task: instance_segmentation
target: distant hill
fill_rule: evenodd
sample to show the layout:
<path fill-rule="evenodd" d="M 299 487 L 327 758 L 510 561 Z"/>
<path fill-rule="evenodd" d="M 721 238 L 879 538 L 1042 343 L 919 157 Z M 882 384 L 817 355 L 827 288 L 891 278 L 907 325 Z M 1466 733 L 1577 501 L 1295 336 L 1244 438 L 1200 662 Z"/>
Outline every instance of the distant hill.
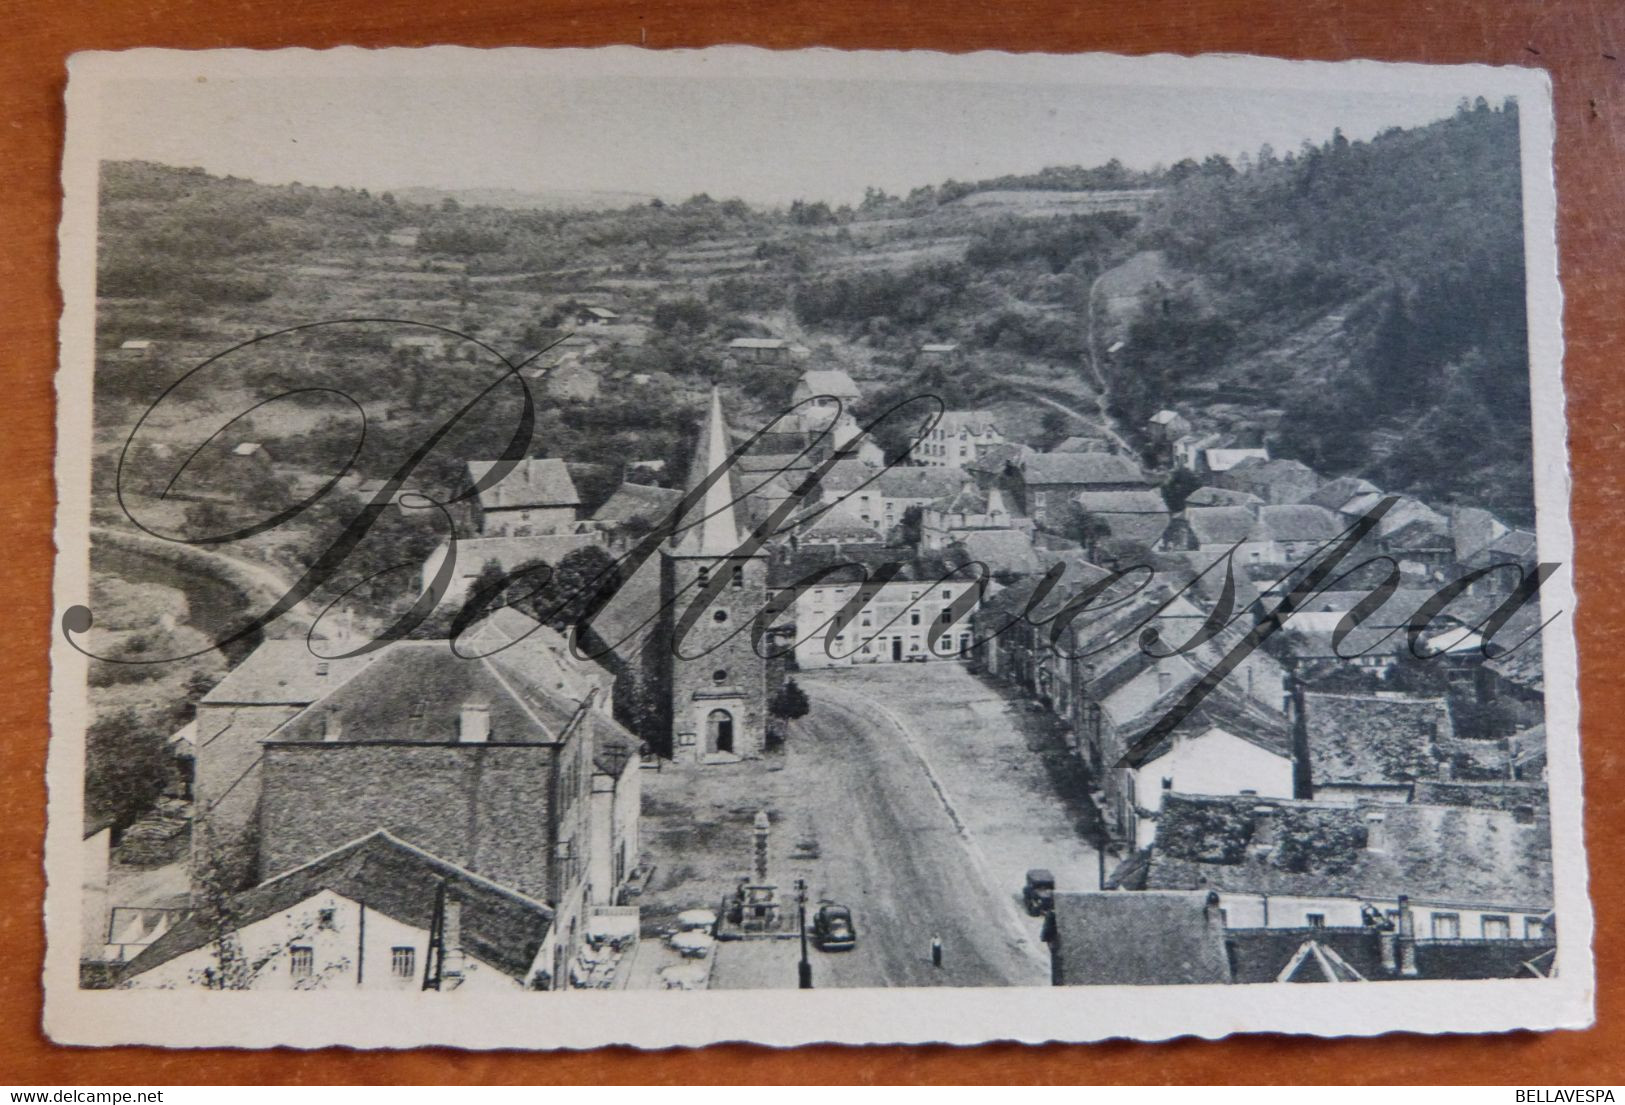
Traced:
<path fill-rule="evenodd" d="M 527 191 L 503 188 L 440 189 L 424 187 L 411 187 L 394 190 L 395 198 L 404 203 L 439 207 L 448 197 L 464 207 L 490 207 L 519 211 L 599 211 L 646 205 L 656 198 L 649 194 L 620 191 L 553 190 Z"/>

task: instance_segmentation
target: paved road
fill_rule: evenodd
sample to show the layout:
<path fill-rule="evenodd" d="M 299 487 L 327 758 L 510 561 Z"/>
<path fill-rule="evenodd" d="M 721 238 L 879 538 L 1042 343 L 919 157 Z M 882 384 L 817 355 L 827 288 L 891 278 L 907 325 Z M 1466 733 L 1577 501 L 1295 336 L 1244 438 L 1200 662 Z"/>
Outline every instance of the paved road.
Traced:
<path fill-rule="evenodd" d="M 816 986 L 1042 985 L 1048 981 L 1047 951 L 1038 939 L 1038 921 L 1019 916 L 1007 888 L 990 886 L 984 863 L 956 823 L 924 762 L 891 726 L 890 720 L 821 681 L 807 684 L 813 710 L 798 726 L 799 751 L 840 766 L 840 802 L 848 818 L 843 827 L 823 834 L 820 876 L 835 885 L 822 888 L 852 907 L 861 933 L 858 948 L 846 953 L 815 953 Z M 944 942 L 944 967 L 932 966 L 929 943 L 934 935 Z"/>

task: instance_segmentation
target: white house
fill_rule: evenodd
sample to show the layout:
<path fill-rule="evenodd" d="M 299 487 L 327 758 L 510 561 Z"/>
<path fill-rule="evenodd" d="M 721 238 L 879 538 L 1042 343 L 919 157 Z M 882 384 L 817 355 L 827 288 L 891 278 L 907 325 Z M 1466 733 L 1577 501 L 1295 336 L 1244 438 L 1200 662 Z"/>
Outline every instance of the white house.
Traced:
<path fill-rule="evenodd" d="M 898 560 L 894 549 L 875 550 L 812 548 L 775 565 L 770 581 L 776 588 L 793 587 L 825 568 L 839 564 L 842 569 L 798 590 L 794 603 L 795 657 L 802 670 L 876 663 L 917 662 L 969 659 L 976 582 L 955 574 L 940 560 L 905 561 L 896 577 L 884 583 L 864 582 L 863 563 L 877 566 Z M 862 603 L 833 637 L 828 630 L 836 616 L 857 600 Z"/>
<path fill-rule="evenodd" d="M 173 927 L 128 963 L 121 985 L 135 989 L 212 988 L 216 989 L 420 991 L 464 988 L 511 991 L 544 987 L 553 953 L 553 911 L 546 905 L 447 862 L 380 830 L 239 894 L 217 908 L 203 907 Z M 220 913 L 233 918 L 227 928 L 209 920 Z"/>

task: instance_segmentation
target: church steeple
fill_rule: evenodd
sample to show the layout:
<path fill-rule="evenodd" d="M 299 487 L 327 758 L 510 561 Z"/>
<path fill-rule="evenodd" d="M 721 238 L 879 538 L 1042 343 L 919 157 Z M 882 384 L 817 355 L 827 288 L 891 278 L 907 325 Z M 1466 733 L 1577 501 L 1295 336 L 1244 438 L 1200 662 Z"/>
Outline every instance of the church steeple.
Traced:
<path fill-rule="evenodd" d="M 690 508 L 684 520 L 690 523 L 674 540 L 674 551 L 683 556 L 726 556 L 738 547 L 743 538 L 736 516 L 737 479 L 730 467 L 729 473 L 711 485 L 700 502 Z M 699 436 L 694 459 L 690 469 L 687 490 L 691 492 L 711 474 L 727 465 L 732 449 L 718 389 L 713 386 L 708 414 Z"/>

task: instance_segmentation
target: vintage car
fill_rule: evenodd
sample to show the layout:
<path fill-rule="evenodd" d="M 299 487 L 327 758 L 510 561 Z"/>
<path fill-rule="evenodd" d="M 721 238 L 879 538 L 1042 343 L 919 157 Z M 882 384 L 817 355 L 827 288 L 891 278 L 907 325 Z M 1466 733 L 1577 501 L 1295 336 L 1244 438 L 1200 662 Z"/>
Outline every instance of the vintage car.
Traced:
<path fill-rule="evenodd" d="M 1024 905 L 1029 915 L 1037 916 L 1054 908 L 1055 880 L 1053 873 L 1047 869 L 1035 868 L 1027 871 L 1023 895 Z"/>
<path fill-rule="evenodd" d="M 856 934 L 850 910 L 846 907 L 831 902 L 821 905 L 814 915 L 812 930 L 813 940 L 820 949 L 826 951 L 849 950 L 855 946 Z"/>

